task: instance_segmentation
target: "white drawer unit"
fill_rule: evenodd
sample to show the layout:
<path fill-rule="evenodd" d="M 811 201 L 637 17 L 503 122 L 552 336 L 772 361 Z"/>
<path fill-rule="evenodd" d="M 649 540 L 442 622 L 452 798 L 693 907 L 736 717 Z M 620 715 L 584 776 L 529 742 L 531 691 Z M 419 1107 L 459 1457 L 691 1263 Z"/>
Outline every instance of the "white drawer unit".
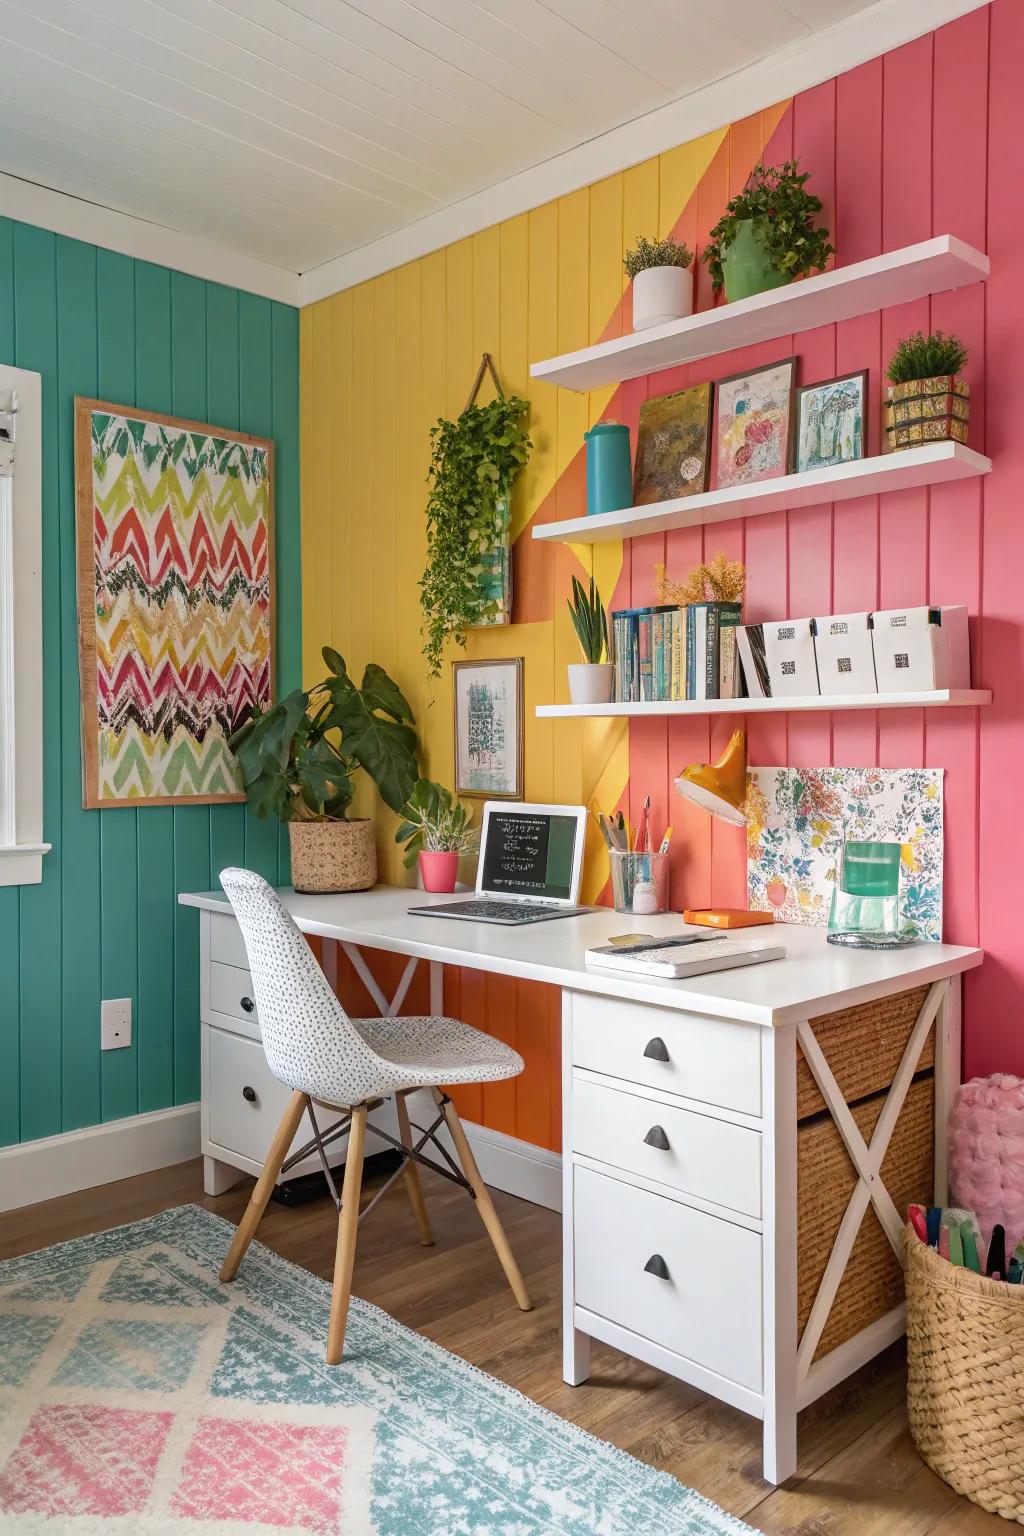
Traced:
<path fill-rule="evenodd" d="M 662 1098 L 647 1097 L 599 1084 L 577 1071 L 573 1085 L 573 1152 L 757 1219 L 761 1211 L 761 1137 L 758 1131 L 677 1106 Z"/>
<path fill-rule="evenodd" d="M 209 1006 L 212 1011 L 224 1017 L 237 1019 L 241 1024 L 250 1025 L 257 1038 L 259 1033 L 258 1011 L 256 1007 L 250 971 L 211 960 L 209 968 Z"/>
<path fill-rule="evenodd" d="M 256 1164 L 261 1164 L 290 1097 L 290 1090 L 273 1077 L 268 1067 L 261 1043 L 211 1027 L 208 1033 L 209 1109 L 209 1136 L 212 1143 L 241 1155 Z M 299 1145 L 308 1140 L 311 1133 L 304 1120 L 298 1134 Z M 317 1117 L 324 1125 L 338 1118 L 324 1111 Z"/>
<path fill-rule="evenodd" d="M 572 993 L 573 1022 L 572 1064 L 601 1074 L 673 1093 L 693 1100 L 755 1116 L 761 1113 L 761 1031 L 757 1026 L 707 1018 L 613 998 Z"/>
<path fill-rule="evenodd" d="M 247 969 L 249 963 L 243 937 L 237 923 L 232 915 L 209 914 L 209 956 L 211 961 L 235 967 Z"/>
<path fill-rule="evenodd" d="M 577 1168 L 573 1182 L 577 1305 L 741 1386 L 760 1393 L 762 1382 L 761 1239 L 757 1233 L 690 1208 L 673 1199 L 641 1190 L 585 1168 Z"/>

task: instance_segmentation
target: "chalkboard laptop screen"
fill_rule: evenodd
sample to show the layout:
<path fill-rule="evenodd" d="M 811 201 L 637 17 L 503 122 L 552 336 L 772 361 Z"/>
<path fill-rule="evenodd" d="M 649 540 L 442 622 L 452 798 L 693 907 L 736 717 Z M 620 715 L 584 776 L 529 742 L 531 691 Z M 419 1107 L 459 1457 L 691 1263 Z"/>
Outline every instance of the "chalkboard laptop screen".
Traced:
<path fill-rule="evenodd" d="M 574 815 L 502 809 L 491 809 L 488 819 L 486 841 L 481 851 L 482 867 L 480 893 L 564 901 L 570 900 L 579 819 Z"/>

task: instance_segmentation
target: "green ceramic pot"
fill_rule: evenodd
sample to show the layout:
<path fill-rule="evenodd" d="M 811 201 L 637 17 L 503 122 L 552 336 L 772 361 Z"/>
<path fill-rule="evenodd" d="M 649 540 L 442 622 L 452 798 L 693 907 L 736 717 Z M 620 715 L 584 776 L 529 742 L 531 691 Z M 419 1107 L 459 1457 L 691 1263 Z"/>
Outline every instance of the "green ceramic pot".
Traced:
<path fill-rule="evenodd" d="M 772 264 L 765 248 L 755 231 L 753 219 L 739 220 L 736 238 L 723 252 L 722 261 L 726 299 L 731 302 L 786 285 L 791 279 L 789 274 L 779 272 Z"/>

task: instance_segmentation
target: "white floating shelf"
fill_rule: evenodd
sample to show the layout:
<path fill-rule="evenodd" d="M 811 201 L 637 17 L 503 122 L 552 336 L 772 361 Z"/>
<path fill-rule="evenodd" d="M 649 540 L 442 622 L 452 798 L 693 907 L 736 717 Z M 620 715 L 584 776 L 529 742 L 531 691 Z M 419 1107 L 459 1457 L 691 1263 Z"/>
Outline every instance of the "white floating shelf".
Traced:
<path fill-rule="evenodd" d="M 990 269 L 988 256 L 951 235 L 944 235 L 798 281 L 781 288 L 531 365 L 531 378 L 578 391 L 613 384 L 728 351 L 887 308 L 986 279 Z"/>
<path fill-rule="evenodd" d="M 765 713 L 816 712 L 923 707 L 954 707 L 986 705 L 991 702 L 991 691 L 983 689 L 950 689 L 917 692 L 771 698 L 751 698 L 621 703 L 590 705 L 557 704 L 536 706 L 536 715 L 540 718 L 621 718 L 659 716 L 743 715 Z"/>
<path fill-rule="evenodd" d="M 532 535 L 534 539 L 589 544 L 784 510 L 959 480 L 990 473 L 992 460 L 969 448 L 953 442 L 938 442 L 829 467 L 622 510 L 533 525 Z"/>

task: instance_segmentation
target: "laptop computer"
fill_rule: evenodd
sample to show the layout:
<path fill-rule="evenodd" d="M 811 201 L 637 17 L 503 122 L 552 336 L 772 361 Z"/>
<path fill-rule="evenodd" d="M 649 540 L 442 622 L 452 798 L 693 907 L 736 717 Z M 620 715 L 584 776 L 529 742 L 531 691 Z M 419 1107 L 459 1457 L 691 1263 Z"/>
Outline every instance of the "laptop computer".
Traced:
<path fill-rule="evenodd" d="M 409 907 L 409 914 L 510 925 L 518 925 L 573 915 L 589 909 L 578 907 L 578 903 L 586 829 L 586 811 L 584 807 L 493 802 L 484 803 L 475 896 L 437 905 Z"/>

